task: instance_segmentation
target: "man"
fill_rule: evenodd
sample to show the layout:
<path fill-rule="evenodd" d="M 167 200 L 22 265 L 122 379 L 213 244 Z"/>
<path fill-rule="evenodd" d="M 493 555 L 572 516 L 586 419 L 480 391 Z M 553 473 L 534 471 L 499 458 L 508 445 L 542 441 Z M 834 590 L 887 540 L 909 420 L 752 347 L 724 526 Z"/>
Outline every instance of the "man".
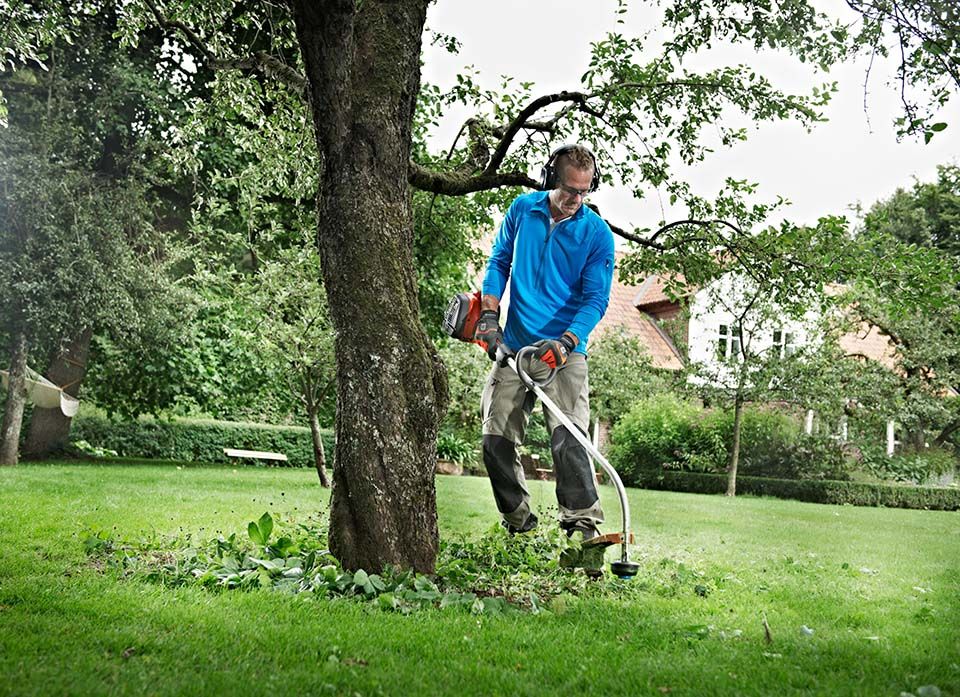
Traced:
<path fill-rule="evenodd" d="M 496 237 L 482 286 L 482 309 L 474 337 L 487 343 L 490 358 L 495 361 L 483 394 L 483 457 L 503 523 L 511 533 L 532 531 L 539 521 L 530 509 L 530 498 L 516 451 L 524 436 L 529 413 L 527 392 L 516 373 L 495 360 L 501 342 L 510 353 L 535 344 L 534 367 L 528 369 L 534 379 L 557 367 L 557 377 L 544 390 L 572 422 L 586 434 L 589 423 L 588 384 L 586 350 L 589 335 L 607 309 L 614 265 L 614 242 L 609 226 L 582 202 L 600 183 L 595 156 L 583 145 L 567 145 L 555 150 L 542 171 L 541 191 L 521 195 L 511 205 Z M 570 536 L 579 531 L 585 540 L 595 537 L 603 518 L 592 467 L 586 451 L 549 411 L 545 411 L 552 452 L 561 525 Z M 505 330 L 499 326 L 500 303 L 509 277 L 510 291 Z"/>

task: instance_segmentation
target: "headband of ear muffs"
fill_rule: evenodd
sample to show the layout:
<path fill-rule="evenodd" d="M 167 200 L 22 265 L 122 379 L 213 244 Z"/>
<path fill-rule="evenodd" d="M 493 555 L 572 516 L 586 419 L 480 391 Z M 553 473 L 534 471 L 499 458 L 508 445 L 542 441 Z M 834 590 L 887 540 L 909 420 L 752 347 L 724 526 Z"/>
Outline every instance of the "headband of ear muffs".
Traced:
<path fill-rule="evenodd" d="M 557 187 L 557 183 L 556 160 L 562 155 L 572 150 L 577 146 L 570 144 L 566 144 L 555 149 L 550 155 L 547 162 L 541 169 L 540 184 L 541 190 L 550 190 Z M 600 183 L 601 175 L 596 158 L 591 150 L 581 145 L 590 155 L 593 161 L 594 170 L 591 185 L 589 191 L 591 193 L 597 190 Z"/>

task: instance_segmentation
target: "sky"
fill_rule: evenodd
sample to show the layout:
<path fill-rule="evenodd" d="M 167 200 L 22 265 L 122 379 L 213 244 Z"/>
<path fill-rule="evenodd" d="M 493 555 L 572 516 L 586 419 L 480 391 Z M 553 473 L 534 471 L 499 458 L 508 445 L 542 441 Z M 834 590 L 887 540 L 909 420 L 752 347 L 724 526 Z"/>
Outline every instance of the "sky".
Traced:
<path fill-rule="evenodd" d="M 745 48 L 720 47 L 699 66 L 742 63 L 755 64 L 777 88 L 794 89 L 837 79 L 840 91 L 824 111 L 829 122 L 816 125 L 810 134 L 795 123 L 763 123 L 750 132 L 747 142 L 717 152 L 685 174 L 701 196 L 717 192 L 727 176 L 758 182 L 758 199 L 771 202 L 780 194 L 792 203 L 780 216 L 802 224 L 813 223 L 821 216 L 831 214 L 854 216 L 850 208 L 859 202 L 867 206 L 918 180 L 934 181 L 937 165 L 960 161 L 960 94 L 940 117 L 951 125 L 924 146 L 922 139 L 897 142 L 893 122 L 900 109 L 898 90 L 886 83 L 895 66 L 874 63 L 864 109 L 867 60 L 835 68 L 828 76 L 811 77 L 796 59 L 770 54 L 756 54 Z M 502 75 L 536 83 L 533 95 L 578 88 L 579 78 L 589 64 L 590 44 L 615 29 L 627 35 L 639 34 L 651 25 L 650 3 L 634 3 L 621 26 L 615 25 L 616 0 L 550 0 L 486 0 L 482 3 L 459 0 L 442 0 L 431 5 L 426 25 L 432 30 L 455 36 L 461 43 L 460 53 L 452 56 L 438 46 L 424 45 L 423 80 L 444 88 L 452 85 L 463 66 L 472 65 L 479 71 L 482 86 L 496 88 Z M 627 229 L 656 227 L 661 217 L 668 221 L 686 216 L 682 209 L 672 209 L 655 194 L 638 203 L 624 187 L 604 187 L 591 197 L 608 220 Z M 433 135 L 436 149 L 447 149 L 469 112 L 451 112 Z M 824 3 L 841 5 L 838 0 Z"/>

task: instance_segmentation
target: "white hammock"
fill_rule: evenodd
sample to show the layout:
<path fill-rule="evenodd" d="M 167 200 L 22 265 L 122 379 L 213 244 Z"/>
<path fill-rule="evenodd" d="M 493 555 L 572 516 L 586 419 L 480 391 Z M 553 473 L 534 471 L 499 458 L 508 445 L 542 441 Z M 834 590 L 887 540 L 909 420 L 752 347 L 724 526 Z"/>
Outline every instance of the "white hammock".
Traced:
<path fill-rule="evenodd" d="M 65 393 L 61 388 L 28 367 L 26 376 L 27 400 L 36 406 L 44 408 L 59 408 L 66 417 L 74 417 L 79 409 L 79 400 Z M 5 370 L 0 370 L 0 379 L 4 388 L 8 388 L 9 380 L 9 372 Z"/>

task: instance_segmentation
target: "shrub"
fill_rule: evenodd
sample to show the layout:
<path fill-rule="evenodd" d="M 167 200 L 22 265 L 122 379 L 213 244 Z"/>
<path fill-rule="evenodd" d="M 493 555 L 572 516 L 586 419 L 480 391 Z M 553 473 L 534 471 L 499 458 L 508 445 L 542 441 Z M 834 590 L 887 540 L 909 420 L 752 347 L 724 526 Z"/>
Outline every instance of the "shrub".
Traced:
<path fill-rule="evenodd" d="M 437 448 L 437 454 L 438 458 L 446 460 L 471 467 L 477 464 L 478 460 L 477 446 L 475 442 L 463 438 L 455 433 L 443 432 L 438 435 Z"/>
<path fill-rule="evenodd" d="M 314 467 L 312 439 L 309 428 L 204 420 L 178 419 L 169 421 L 148 419 L 115 423 L 105 418 L 80 415 L 74 419 L 71 432 L 72 442 L 87 441 L 89 447 L 115 451 L 119 456 L 195 462 L 224 463 L 235 461 L 225 456 L 222 449 L 229 448 L 281 452 L 288 456 L 288 466 Z M 328 461 L 332 459 L 334 444 L 333 432 L 324 429 L 322 436 Z"/>
<path fill-rule="evenodd" d="M 956 470 L 958 465 L 957 459 L 951 451 L 941 448 L 909 449 L 889 457 L 882 447 L 866 447 L 861 450 L 861 467 L 878 479 L 921 484 Z"/>
<path fill-rule="evenodd" d="M 590 342 L 590 397 L 591 407 L 596 417 L 610 423 L 616 423 L 639 399 L 667 391 L 667 379 L 653 367 L 649 352 L 638 338 L 630 335 L 622 328 L 605 332 Z"/>
<path fill-rule="evenodd" d="M 691 456 L 694 451 L 689 447 L 695 422 L 702 411 L 698 406 L 683 400 L 670 393 L 665 393 L 642 400 L 620 419 L 611 434 L 610 460 L 624 481 L 636 481 L 642 472 L 656 472 L 667 466 L 671 466 L 684 461 L 684 452 Z"/>
<path fill-rule="evenodd" d="M 627 481 L 634 481 L 633 474 L 666 469 L 708 473 L 725 472 L 732 452 L 734 415 L 732 411 L 705 410 L 671 395 L 661 395 L 638 403 L 612 431 L 611 460 Z M 765 409 L 748 408 L 743 411 L 738 472 L 745 475 L 798 479 L 849 479 L 847 457 L 840 443 L 827 437 L 803 436 L 797 422 L 788 415 Z"/>
<path fill-rule="evenodd" d="M 812 435 L 802 437 L 778 453 L 771 453 L 771 458 L 763 471 L 748 471 L 744 473 L 778 478 L 795 479 L 816 479 L 842 481 L 850 480 L 851 461 L 842 443 L 836 439 L 828 436 Z"/>
<path fill-rule="evenodd" d="M 739 494 L 774 497 L 815 503 L 900 508 L 943 510 L 960 510 L 960 489 L 946 488 L 896 486 L 845 481 L 819 480 L 793 480 L 758 477 L 737 477 L 737 490 Z M 664 471 L 659 474 L 647 473 L 638 484 L 644 488 L 660 490 L 707 494 L 720 494 L 726 491 L 726 475 L 670 471 Z"/>

